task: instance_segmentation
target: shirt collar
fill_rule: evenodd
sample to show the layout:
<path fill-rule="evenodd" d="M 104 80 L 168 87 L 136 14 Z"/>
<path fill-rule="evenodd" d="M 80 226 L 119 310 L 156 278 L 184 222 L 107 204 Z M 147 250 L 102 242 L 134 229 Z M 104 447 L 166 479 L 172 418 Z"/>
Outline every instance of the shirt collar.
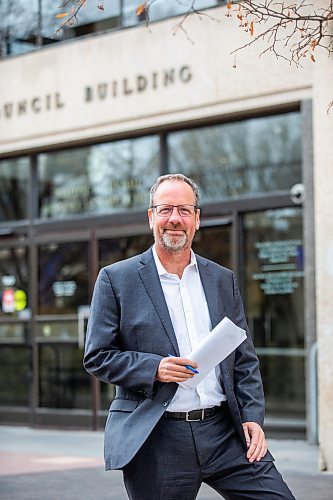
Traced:
<path fill-rule="evenodd" d="M 159 276 L 166 275 L 171 274 L 167 272 L 163 266 L 157 254 L 155 247 L 155 245 L 153 245 L 152 251 L 155 262 Z M 190 263 L 185 267 L 187 267 L 193 266 L 197 272 L 198 270 L 197 262 L 195 254 L 191 248 L 190 258 L 191 257 Z"/>

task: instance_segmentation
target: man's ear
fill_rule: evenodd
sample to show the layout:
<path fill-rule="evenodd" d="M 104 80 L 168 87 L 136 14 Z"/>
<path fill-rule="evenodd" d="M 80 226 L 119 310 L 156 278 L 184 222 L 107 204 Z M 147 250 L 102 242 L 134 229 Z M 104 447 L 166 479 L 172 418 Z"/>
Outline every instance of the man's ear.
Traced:
<path fill-rule="evenodd" d="M 198 230 L 200 226 L 200 209 L 197 209 L 196 216 L 196 230 Z"/>
<path fill-rule="evenodd" d="M 153 213 L 152 209 L 148 209 L 148 213 L 149 225 L 150 229 L 153 230 L 153 222 L 152 217 L 153 219 Z"/>

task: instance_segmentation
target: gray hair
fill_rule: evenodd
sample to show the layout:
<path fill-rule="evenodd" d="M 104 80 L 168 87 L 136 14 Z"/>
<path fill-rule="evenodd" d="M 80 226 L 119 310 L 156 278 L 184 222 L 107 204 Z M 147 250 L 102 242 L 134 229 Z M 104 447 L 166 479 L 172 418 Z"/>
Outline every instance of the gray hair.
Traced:
<path fill-rule="evenodd" d="M 195 205 L 198 206 L 200 194 L 199 196 L 199 189 L 196 183 L 190 178 L 180 173 L 175 174 L 168 174 L 158 177 L 155 183 L 152 187 L 150 191 L 150 201 L 149 206 L 152 207 L 154 203 L 153 199 L 159 185 L 166 181 L 182 181 L 188 184 L 192 189 L 193 193 L 195 197 Z"/>

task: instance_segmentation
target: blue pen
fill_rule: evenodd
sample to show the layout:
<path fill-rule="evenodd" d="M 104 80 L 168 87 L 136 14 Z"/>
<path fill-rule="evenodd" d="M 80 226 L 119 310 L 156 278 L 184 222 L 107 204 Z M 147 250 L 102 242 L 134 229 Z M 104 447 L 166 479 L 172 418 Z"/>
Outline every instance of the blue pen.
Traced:
<path fill-rule="evenodd" d="M 188 365 L 184 365 L 186 368 L 196 374 L 199 374 L 199 371 L 192 367 L 193 366 Z M 167 355 L 170 357 L 177 357 L 177 356 L 170 354 Z"/>

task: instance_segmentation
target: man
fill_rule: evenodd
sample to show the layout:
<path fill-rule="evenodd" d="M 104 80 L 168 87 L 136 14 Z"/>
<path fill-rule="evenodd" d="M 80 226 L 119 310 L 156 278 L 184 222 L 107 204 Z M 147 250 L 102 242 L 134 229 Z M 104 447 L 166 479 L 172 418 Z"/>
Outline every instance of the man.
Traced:
<path fill-rule="evenodd" d="M 294 498 L 274 466 L 272 457 L 268 451 L 262 426 L 264 415 L 264 397 L 257 359 L 247 327 L 242 304 L 235 278 L 231 271 L 194 254 L 190 247 L 200 223 L 200 210 L 198 206 L 198 188 L 192 180 L 180 174 L 161 176 L 152 187 L 148 215 L 155 242 L 154 247 L 142 254 L 101 269 L 95 286 L 88 329 L 84 363 L 87 370 L 103 381 L 117 385 L 116 399 L 111 404 L 105 432 L 105 453 L 106 469 L 123 469 L 125 486 L 130 500 L 194 500 L 203 481 L 227 499 L 273 500 Z M 183 389 L 178 383 L 196 376 L 197 363 L 185 356 L 226 316 L 247 332 L 247 339 L 192 390 Z"/>

